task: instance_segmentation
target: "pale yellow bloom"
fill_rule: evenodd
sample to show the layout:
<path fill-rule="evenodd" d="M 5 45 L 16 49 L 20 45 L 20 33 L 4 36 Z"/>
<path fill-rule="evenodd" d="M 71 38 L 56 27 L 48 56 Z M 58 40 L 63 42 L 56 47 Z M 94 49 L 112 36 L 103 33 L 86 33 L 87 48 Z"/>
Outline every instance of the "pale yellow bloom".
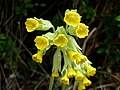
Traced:
<path fill-rule="evenodd" d="M 96 72 L 96 68 L 93 67 L 89 65 L 85 65 L 85 67 L 87 71 L 87 75 L 90 76 L 94 76 Z"/>
<path fill-rule="evenodd" d="M 88 79 L 85 77 L 84 76 L 83 83 L 85 86 L 89 86 L 92 82 Z"/>
<path fill-rule="evenodd" d="M 81 61 L 80 57 L 80 53 L 79 52 L 69 51 L 68 50 L 68 54 L 70 58 L 70 59 L 74 61 L 75 60 L 77 60 Z"/>
<path fill-rule="evenodd" d="M 82 63 L 84 63 L 87 59 L 87 58 L 84 54 L 83 56 L 80 52 L 80 61 L 78 58 L 76 61 L 77 64 Z"/>
<path fill-rule="evenodd" d="M 78 52 L 70 51 L 68 51 L 68 54 L 71 60 L 73 60 L 74 61 L 75 59 L 77 64 L 85 62 L 87 59 L 87 57 Z"/>
<path fill-rule="evenodd" d="M 59 75 L 58 71 L 53 71 L 52 73 L 52 77 L 59 77 Z"/>
<path fill-rule="evenodd" d="M 76 73 L 73 68 L 69 67 L 68 66 L 67 77 L 70 78 L 71 78 L 76 75 Z"/>
<path fill-rule="evenodd" d="M 56 46 L 60 46 L 63 47 L 67 45 L 68 41 L 68 40 L 65 36 L 64 34 L 59 34 L 53 41 L 53 42 Z"/>
<path fill-rule="evenodd" d="M 88 31 L 89 33 L 88 26 L 84 25 L 86 24 L 80 23 L 79 24 L 77 27 L 76 31 L 76 35 L 80 38 L 85 38 L 85 36 L 88 36 Z"/>
<path fill-rule="evenodd" d="M 28 32 L 32 32 L 40 26 L 39 22 L 35 19 L 33 18 L 27 18 L 27 21 L 25 22 L 26 28 Z"/>
<path fill-rule="evenodd" d="M 60 80 L 60 82 L 66 85 L 69 85 L 69 77 L 68 79 L 67 75 L 64 75 Z"/>
<path fill-rule="evenodd" d="M 35 43 L 35 45 L 38 49 L 43 50 L 49 45 L 49 40 L 45 37 L 41 36 L 37 36 L 34 41 Z"/>
<path fill-rule="evenodd" d="M 82 80 L 84 76 L 79 70 L 76 71 L 75 80 Z"/>
<path fill-rule="evenodd" d="M 35 62 L 42 63 L 42 59 L 43 53 L 44 52 L 40 51 L 39 52 L 33 55 L 32 54 L 32 58 Z"/>
<path fill-rule="evenodd" d="M 66 24 L 71 25 L 69 26 L 74 26 L 74 27 L 78 25 L 79 24 L 81 20 L 81 16 L 76 12 L 71 10 L 72 11 L 67 11 L 65 14 L 64 20 Z"/>
<path fill-rule="evenodd" d="M 78 85 L 78 90 L 85 90 L 86 89 L 85 85 L 81 84 Z"/>

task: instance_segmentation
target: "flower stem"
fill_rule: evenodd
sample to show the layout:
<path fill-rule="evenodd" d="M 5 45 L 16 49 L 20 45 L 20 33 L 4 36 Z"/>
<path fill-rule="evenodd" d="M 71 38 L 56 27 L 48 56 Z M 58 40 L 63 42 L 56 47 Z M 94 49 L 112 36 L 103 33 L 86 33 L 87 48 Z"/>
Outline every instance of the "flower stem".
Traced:
<path fill-rule="evenodd" d="M 52 90 L 54 81 L 54 77 L 51 76 L 50 79 L 49 90 Z"/>
<path fill-rule="evenodd" d="M 66 85 L 63 84 L 62 86 L 62 90 L 66 90 Z"/>

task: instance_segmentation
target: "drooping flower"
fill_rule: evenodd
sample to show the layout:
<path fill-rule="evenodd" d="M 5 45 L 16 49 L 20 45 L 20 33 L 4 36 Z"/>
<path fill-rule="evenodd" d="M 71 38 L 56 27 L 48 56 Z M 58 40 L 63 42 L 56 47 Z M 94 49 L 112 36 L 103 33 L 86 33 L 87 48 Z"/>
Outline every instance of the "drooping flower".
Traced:
<path fill-rule="evenodd" d="M 41 36 L 37 36 L 34 41 L 35 43 L 35 45 L 38 49 L 43 50 L 49 45 L 49 40 L 45 37 Z"/>
<path fill-rule="evenodd" d="M 32 32 L 40 26 L 39 22 L 35 19 L 33 18 L 27 18 L 27 21 L 25 22 L 26 28 L 28 32 Z"/>
<path fill-rule="evenodd" d="M 76 35 L 80 38 L 85 38 L 85 36 L 88 36 L 88 31 L 89 33 L 88 26 L 84 25 L 86 24 L 80 23 L 79 24 L 77 27 L 76 31 Z"/>
<path fill-rule="evenodd" d="M 79 24 L 81 20 L 81 16 L 76 12 L 78 11 L 73 10 L 69 11 L 71 10 L 66 10 L 64 19 L 65 23 L 69 25 L 74 27 L 78 25 Z"/>
<path fill-rule="evenodd" d="M 36 54 L 32 55 L 32 58 L 35 62 L 42 63 L 42 60 L 43 52 L 41 51 L 37 52 Z"/>
<path fill-rule="evenodd" d="M 53 42 L 56 46 L 60 46 L 63 47 L 67 45 L 68 41 L 68 40 L 65 36 L 64 34 L 59 34 L 53 41 Z"/>
<path fill-rule="evenodd" d="M 78 85 L 78 90 L 85 90 L 86 89 L 85 85 L 81 84 Z"/>
<path fill-rule="evenodd" d="M 80 57 L 80 53 L 79 52 L 69 51 L 68 50 L 68 54 L 70 58 L 72 61 L 77 60 L 81 60 Z"/>
<path fill-rule="evenodd" d="M 75 80 L 82 80 L 84 76 L 79 70 L 76 71 Z"/>
<path fill-rule="evenodd" d="M 52 77 L 59 77 L 59 75 L 58 71 L 53 71 L 52 73 Z"/>
<path fill-rule="evenodd" d="M 69 85 L 69 79 L 66 74 L 60 79 L 60 82 L 66 85 Z"/>
<path fill-rule="evenodd" d="M 77 64 L 81 63 L 85 63 L 83 62 L 87 61 L 87 58 L 84 54 L 83 56 L 80 52 L 80 61 L 78 58 L 76 61 Z"/>
<path fill-rule="evenodd" d="M 96 72 L 96 68 L 93 67 L 89 65 L 85 65 L 85 69 L 87 70 L 87 75 L 90 76 L 94 76 Z"/>
<path fill-rule="evenodd" d="M 88 78 L 84 77 L 83 82 L 84 85 L 87 86 L 88 86 L 92 83 Z"/>
<path fill-rule="evenodd" d="M 70 78 L 71 78 L 76 75 L 76 73 L 73 68 L 69 67 L 68 66 L 67 77 Z"/>

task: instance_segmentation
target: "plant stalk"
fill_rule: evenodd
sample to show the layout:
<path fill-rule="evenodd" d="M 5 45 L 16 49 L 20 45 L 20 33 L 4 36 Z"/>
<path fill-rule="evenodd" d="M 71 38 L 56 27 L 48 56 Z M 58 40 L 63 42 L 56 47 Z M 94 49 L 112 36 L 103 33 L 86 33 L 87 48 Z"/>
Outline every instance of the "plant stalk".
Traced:
<path fill-rule="evenodd" d="M 51 76 L 50 78 L 49 89 L 50 90 L 52 90 L 54 81 L 54 77 Z"/>

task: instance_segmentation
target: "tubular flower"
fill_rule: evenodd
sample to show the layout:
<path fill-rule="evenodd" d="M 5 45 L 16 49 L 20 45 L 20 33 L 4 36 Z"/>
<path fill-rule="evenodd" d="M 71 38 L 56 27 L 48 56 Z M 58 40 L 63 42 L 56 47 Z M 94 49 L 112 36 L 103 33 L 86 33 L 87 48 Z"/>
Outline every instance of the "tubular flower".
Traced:
<path fill-rule="evenodd" d="M 88 79 L 85 77 L 84 76 L 83 83 L 85 86 L 89 86 L 92 82 Z"/>
<path fill-rule="evenodd" d="M 42 36 L 37 36 L 34 41 L 35 43 L 35 45 L 38 49 L 43 50 L 49 45 L 49 42 L 47 38 Z"/>
<path fill-rule="evenodd" d="M 52 77 L 59 77 L 59 75 L 58 71 L 53 71 L 52 73 Z"/>
<path fill-rule="evenodd" d="M 87 59 L 87 58 L 84 54 L 83 56 L 80 52 L 80 61 L 78 58 L 76 61 L 77 64 L 85 62 Z"/>
<path fill-rule="evenodd" d="M 76 35 L 80 38 L 85 38 L 85 36 L 88 36 L 88 31 L 89 33 L 88 26 L 84 25 L 86 24 L 80 23 L 79 24 L 76 30 Z"/>
<path fill-rule="evenodd" d="M 53 41 L 53 42 L 56 46 L 60 46 L 63 47 L 67 45 L 68 41 L 68 40 L 65 36 L 64 34 L 59 34 Z"/>
<path fill-rule="evenodd" d="M 32 58 L 35 62 L 42 63 L 42 59 L 43 53 L 44 52 L 40 51 L 39 52 L 33 55 L 32 54 Z"/>
<path fill-rule="evenodd" d="M 69 85 L 69 77 L 68 79 L 67 75 L 64 75 L 60 80 L 60 82 L 66 85 Z"/>
<path fill-rule="evenodd" d="M 33 18 L 27 18 L 27 21 L 25 22 L 26 28 L 28 32 L 32 32 L 40 26 L 39 22 L 35 19 Z"/>
<path fill-rule="evenodd" d="M 70 78 L 71 78 L 76 75 L 76 73 L 73 68 L 68 67 L 67 75 L 69 79 Z"/>
<path fill-rule="evenodd" d="M 85 67 L 87 71 L 87 75 L 90 76 L 94 76 L 96 72 L 96 68 L 93 67 L 89 65 L 86 65 Z"/>
<path fill-rule="evenodd" d="M 72 10 L 67 12 L 66 11 L 64 19 L 65 23 L 69 25 L 74 27 L 78 25 L 79 24 L 81 20 L 81 16 L 76 12 Z"/>
<path fill-rule="evenodd" d="M 84 76 L 83 75 L 79 70 L 77 70 L 75 78 L 75 80 L 82 80 Z"/>
<path fill-rule="evenodd" d="M 80 62 L 81 61 L 80 54 L 80 53 L 72 51 L 69 51 L 68 54 L 70 58 L 70 59 L 74 61 L 75 60 Z"/>
<path fill-rule="evenodd" d="M 80 84 L 78 86 L 78 90 L 85 90 L 86 89 L 85 86 L 86 85 Z"/>

